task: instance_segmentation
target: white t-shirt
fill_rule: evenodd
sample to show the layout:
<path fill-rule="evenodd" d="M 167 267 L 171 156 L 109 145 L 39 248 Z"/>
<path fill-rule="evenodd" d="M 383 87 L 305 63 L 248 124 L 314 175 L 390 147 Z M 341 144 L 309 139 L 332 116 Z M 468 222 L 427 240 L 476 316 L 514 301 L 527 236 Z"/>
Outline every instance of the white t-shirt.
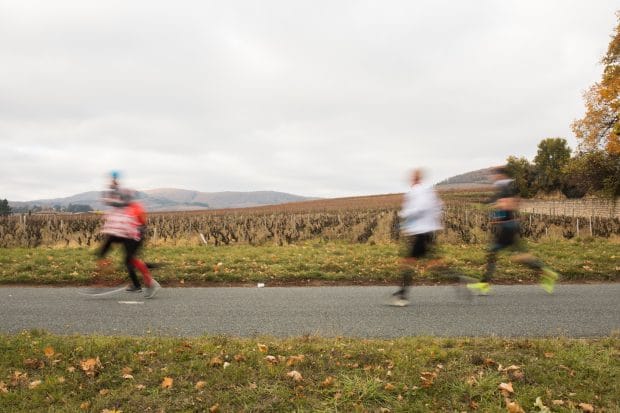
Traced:
<path fill-rule="evenodd" d="M 405 235 L 412 235 L 437 231 L 443 228 L 441 221 L 441 216 L 443 204 L 431 187 L 420 184 L 416 184 L 405 194 L 403 204 L 399 215 L 402 220 L 401 229 Z"/>

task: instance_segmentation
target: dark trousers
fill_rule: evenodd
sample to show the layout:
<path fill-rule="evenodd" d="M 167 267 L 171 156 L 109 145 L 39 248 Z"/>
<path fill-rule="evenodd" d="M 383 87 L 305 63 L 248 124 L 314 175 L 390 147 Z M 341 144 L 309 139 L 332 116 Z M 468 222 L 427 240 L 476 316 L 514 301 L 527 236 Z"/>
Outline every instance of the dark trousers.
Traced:
<path fill-rule="evenodd" d="M 97 255 L 100 258 L 104 258 L 113 244 L 123 244 L 125 254 L 124 261 L 128 274 L 132 282 L 135 287 L 140 287 L 140 283 L 136 274 L 134 266 L 132 262 L 141 244 L 141 241 L 109 235 L 105 240 Z"/>

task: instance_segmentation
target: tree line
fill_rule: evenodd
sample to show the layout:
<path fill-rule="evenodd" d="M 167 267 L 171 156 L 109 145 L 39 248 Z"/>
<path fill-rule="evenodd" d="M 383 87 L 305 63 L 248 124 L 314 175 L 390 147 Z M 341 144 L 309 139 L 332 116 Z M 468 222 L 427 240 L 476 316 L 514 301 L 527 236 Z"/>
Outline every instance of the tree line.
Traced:
<path fill-rule="evenodd" d="M 588 195 L 595 195 L 615 198 L 620 196 L 620 10 L 616 14 L 618 20 L 606 53 L 601 62 L 603 69 L 601 80 L 593 85 L 584 93 L 585 111 L 584 117 L 573 122 L 571 127 L 579 143 L 574 155 L 563 138 L 545 138 L 539 143 L 537 154 L 531 164 L 526 158 L 512 156 L 507 159 L 508 167 L 512 173 L 521 196 L 530 197 L 538 194 L 560 191 L 569 198 L 578 198 Z"/>
<path fill-rule="evenodd" d="M 25 213 L 48 212 L 82 213 L 83 212 L 92 212 L 93 210 L 90 205 L 82 204 L 70 204 L 67 206 L 63 206 L 59 204 L 50 207 L 41 206 L 37 205 L 17 207 L 13 208 L 9 205 L 8 200 L 5 199 L 0 201 L 0 216 L 10 215 L 12 213 Z"/>

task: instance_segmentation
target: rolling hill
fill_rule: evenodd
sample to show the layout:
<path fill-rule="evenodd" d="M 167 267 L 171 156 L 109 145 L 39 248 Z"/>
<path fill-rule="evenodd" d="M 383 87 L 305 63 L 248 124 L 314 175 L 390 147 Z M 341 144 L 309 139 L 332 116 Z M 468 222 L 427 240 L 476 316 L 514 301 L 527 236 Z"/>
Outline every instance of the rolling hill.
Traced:
<path fill-rule="evenodd" d="M 251 207 L 267 205 L 272 205 L 316 199 L 281 192 L 267 191 L 235 192 L 231 191 L 221 192 L 204 192 L 172 188 L 162 188 L 149 190 L 139 191 L 138 197 L 148 211 L 175 211 L 230 208 Z M 52 208 L 58 205 L 65 208 L 71 204 L 88 205 L 95 210 L 104 209 L 104 205 L 100 202 L 101 192 L 95 191 L 90 191 L 62 198 L 44 199 L 22 202 L 8 202 L 12 208 L 31 208 L 35 206 L 46 208 Z"/>

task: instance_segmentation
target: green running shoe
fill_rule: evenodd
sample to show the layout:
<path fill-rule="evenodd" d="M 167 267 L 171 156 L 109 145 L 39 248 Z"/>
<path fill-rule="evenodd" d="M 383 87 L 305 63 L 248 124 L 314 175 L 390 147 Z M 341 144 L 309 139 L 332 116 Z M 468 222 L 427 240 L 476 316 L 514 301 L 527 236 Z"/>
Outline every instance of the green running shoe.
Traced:
<path fill-rule="evenodd" d="M 489 283 L 485 282 L 478 282 L 474 283 L 469 283 L 467 284 L 467 288 L 471 290 L 476 292 L 481 295 L 488 295 L 489 292 L 491 288 Z"/>
<path fill-rule="evenodd" d="M 543 274 L 541 280 L 541 287 L 549 294 L 553 293 L 556 281 L 559 277 L 558 273 L 554 271 L 547 267 L 543 267 Z"/>

